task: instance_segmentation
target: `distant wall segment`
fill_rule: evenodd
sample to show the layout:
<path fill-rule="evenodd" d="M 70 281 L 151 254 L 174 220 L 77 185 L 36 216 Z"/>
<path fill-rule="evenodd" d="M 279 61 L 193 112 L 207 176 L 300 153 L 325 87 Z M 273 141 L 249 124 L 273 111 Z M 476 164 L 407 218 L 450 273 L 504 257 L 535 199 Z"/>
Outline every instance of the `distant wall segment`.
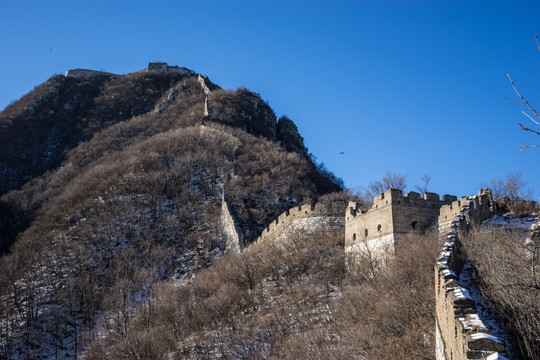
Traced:
<path fill-rule="evenodd" d="M 150 62 L 146 70 L 147 72 L 162 73 L 174 73 L 182 75 L 196 75 L 193 71 L 188 69 L 184 67 L 175 66 L 171 66 L 164 62 Z"/>

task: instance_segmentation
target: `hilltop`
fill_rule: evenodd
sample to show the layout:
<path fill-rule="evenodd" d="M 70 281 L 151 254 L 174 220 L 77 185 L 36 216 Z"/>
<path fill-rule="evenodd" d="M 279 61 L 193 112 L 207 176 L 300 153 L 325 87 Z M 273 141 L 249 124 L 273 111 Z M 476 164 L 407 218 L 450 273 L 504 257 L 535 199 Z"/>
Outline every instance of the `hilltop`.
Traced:
<path fill-rule="evenodd" d="M 246 89 L 224 90 L 207 78 L 191 70 L 162 63 L 151 63 L 147 68 L 133 74 L 119 75 L 83 69 L 70 70 L 64 75 L 55 75 L 0 113 L 0 169 L 2 181 L 0 185 L 0 249 L 4 254 L 0 259 L 2 357 L 12 358 L 50 358 L 60 351 L 65 357 L 81 351 L 81 338 L 90 337 L 101 314 L 121 309 L 119 316 L 126 316 L 132 306 L 151 299 L 155 283 L 173 279 L 187 279 L 222 255 L 226 245 L 220 221 L 222 199 L 226 197 L 238 229 L 246 243 L 253 241 L 281 213 L 291 207 L 317 200 L 321 195 L 342 189 L 337 178 L 313 162 L 293 121 L 285 117 L 279 119 L 260 95 Z"/>

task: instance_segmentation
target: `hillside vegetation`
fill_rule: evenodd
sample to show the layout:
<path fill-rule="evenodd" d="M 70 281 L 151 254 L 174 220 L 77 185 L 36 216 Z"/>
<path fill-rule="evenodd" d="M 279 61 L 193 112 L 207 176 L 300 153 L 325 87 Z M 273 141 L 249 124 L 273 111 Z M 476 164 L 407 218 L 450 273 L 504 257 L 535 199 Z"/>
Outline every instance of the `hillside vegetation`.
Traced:
<path fill-rule="evenodd" d="M 191 284 L 165 283 L 157 287 L 154 301 L 140 305 L 128 321 L 117 317 L 100 323 L 100 331 L 105 335 L 92 341 L 86 359 L 214 359 L 218 358 L 249 359 L 434 359 L 434 345 L 433 337 L 434 319 L 433 269 L 437 248 L 435 237 L 412 235 L 385 269 L 372 273 L 368 268 L 372 264 L 362 263 L 347 272 L 343 248 L 343 233 L 326 233 L 322 231 L 295 233 L 279 243 L 256 243 L 240 254 L 226 256 L 207 269 L 199 273 Z"/>
<path fill-rule="evenodd" d="M 468 236 L 466 244 L 467 255 L 475 268 L 477 281 L 484 297 L 490 307 L 502 321 L 501 322 L 512 337 L 513 350 L 517 358 L 524 359 L 540 359 L 540 243 L 538 238 L 526 238 L 522 230 L 494 229 L 484 229 L 472 233 Z"/>
<path fill-rule="evenodd" d="M 104 320 L 114 316 L 114 323 L 127 329 L 134 309 L 138 304 L 150 304 L 159 283 L 182 278 L 187 279 L 222 255 L 225 246 L 219 223 L 221 199 L 225 195 L 245 241 L 253 241 L 267 225 L 289 207 L 316 200 L 322 194 L 341 189 L 328 174 L 321 173 L 309 157 L 294 123 L 287 118 L 281 127 L 271 108 L 256 94 L 244 89 L 233 91 L 221 90 L 206 78 L 205 83 L 213 93 L 209 98 L 209 116 L 203 117 L 205 93 L 196 76 L 143 71 L 123 76 L 71 77 L 55 76 L 0 113 L 2 180 L 0 207 L 0 250 L 5 253 L 0 259 L 0 358 L 64 358 L 78 356 L 100 333 Z"/>

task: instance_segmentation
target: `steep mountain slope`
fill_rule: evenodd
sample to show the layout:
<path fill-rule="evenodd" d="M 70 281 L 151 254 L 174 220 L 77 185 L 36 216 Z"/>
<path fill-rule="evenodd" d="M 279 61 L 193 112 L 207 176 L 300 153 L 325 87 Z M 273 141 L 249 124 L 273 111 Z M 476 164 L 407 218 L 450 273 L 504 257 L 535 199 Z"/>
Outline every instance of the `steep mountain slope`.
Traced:
<path fill-rule="evenodd" d="M 93 341 L 86 354 L 86 359 L 252 359 L 434 359 L 434 330 L 433 267 L 437 246 L 436 238 L 414 235 L 397 256 L 389 262 L 386 271 L 378 272 L 375 277 L 367 276 L 371 271 L 358 262 L 358 267 L 347 268 L 343 243 L 344 233 L 330 233 L 314 228 L 293 234 L 277 242 L 257 243 L 242 252 L 221 259 L 210 267 L 198 273 L 194 281 L 188 284 L 164 283 L 157 288 L 154 301 L 139 307 L 123 329 L 111 317 L 101 324 L 101 336 Z M 412 252 L 420 255 L 411 257 Z"/>
<path fill-rule="evenodd" d="M 153 297 L 155 284 L 164 280 L 189 276 L 212 261 L 225 247 L 219 221 L 221 200 L 225 194 L 245 240 L 254 240 L 265 226 L 284 210 L 339 188 L 313 164 L 293 123 L 288 118 L 277 122 L 273 112 L 259 95 L 246 90 L 226 91 L 190 71 L 176 72 L 143 71 L 129 75 L 55 76 L 9 107 L 0 115 L 1 133 L 2 196 L 0 200 L 1 250 L 9 249 L 9 253 L 0 258 L 0 358 L 60 358 L 76 356 L 81 350 L 81 342 L 96 336 L 96 321 L 102 314 L 115 314 L 119 325 L 128 320 L 132 307 Z M 204 113 L 205 99 L 208 105 L 208 117 Z"/>

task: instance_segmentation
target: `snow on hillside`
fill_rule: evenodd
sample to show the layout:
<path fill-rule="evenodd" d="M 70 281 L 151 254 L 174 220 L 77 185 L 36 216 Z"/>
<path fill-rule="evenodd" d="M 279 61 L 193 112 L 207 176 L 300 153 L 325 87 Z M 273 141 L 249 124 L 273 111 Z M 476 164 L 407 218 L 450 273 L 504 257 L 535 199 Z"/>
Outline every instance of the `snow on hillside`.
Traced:
<path fill-rule="evenodd" d="M 498 212 L 491 218 L 483 222 L 483 227 L 490 228 L 503 227 L 509 229 L 522 229 L 527 231 L 530 230 L 532 225 L 538 221 L 538 217 L 529 215 L 526 216 L 522 216 L 510 213 L 504 213 Z"/>

